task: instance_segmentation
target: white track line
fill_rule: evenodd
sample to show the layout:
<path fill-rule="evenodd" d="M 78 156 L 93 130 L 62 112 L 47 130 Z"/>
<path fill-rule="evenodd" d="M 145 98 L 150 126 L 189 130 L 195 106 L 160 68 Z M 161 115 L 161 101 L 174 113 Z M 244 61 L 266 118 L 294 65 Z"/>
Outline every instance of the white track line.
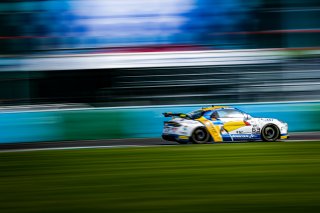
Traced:
<path fill-rule="evenodd" d="M 15 149 L 10 149 L 0 150 L 0 153 L 4 153 L 23 152 L 41 151 L 60 150 L 68 150 L 87 149 L 97 149 L 102 148 L 106 149 L 111 148 L 122 148 L 151 147 L 178 146 L 185 146 L 187 145 L 171 144 L 165 144 L 161 145 L 115 145 L 95 146 L 82 146 L 76 147 L 78 146 L 70 147 L 61 147 L 41 148 L 35 148 Z M 283 142 L 288 143 L 311 142 L 319 141 L 319 139 L 313 139 L 309 140 L 296 140 L 280 141 Z M 218 144 L 247 144 L 251 142 L 238 142 L 240 143 L 235 142 L 229 143 L 230 142 L 225 142 L 223 143 L 215 143 Z M 263 143 L 268 143 L 266 142 L 260 142 Z M 207 144 L 208 145 L 211 143 Z"/>
<path fill-rule="evenodd" d="M 83 146 L 65 147 L 60 147 L 42 148 L 34 148 L 16 149 L 12 149 L 0 150 L 0 153 L 20 152 L 37 151 L 57 150 L 67 150 L 84 149 L 88 149 L 107 148 L 121 148 L 138 147 L 142 147 L 161 146 L 166 146 L 164 145 L 106 145 L 104 146 Z"/>

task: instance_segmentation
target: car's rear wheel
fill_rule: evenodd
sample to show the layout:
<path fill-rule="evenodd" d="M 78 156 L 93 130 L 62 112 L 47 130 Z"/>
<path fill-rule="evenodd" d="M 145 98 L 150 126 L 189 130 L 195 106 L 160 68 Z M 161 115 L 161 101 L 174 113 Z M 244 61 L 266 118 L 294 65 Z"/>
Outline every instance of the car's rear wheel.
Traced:
<path fill-rule="evenodd" d="M 210 136 L 205 128 L 199 128 L 195 129 L 193 133 L 191 139 L 192 137 L 192 142 L 198 144 L 203 144 L 208 142 L 210 138 Z"/>
<path fill-rule="evenodd" d="M 278 128 L 274 125 L 267 125 L 262 129 L 261 136 L 263 141 L 271 142 L 276 141 L 279 137 L 280 132 Z"/>

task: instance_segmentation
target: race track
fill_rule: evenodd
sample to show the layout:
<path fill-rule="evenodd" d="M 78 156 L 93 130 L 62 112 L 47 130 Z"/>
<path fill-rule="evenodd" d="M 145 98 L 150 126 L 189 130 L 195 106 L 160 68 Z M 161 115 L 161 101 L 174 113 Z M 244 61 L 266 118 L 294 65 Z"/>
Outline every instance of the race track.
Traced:
<path fill-rule="evenodd" d="M 141 138 L 139 139 L 120 139 L 98 140 L 69 141 L 45 142 L 18 143 L 8 144 L 0 144 L 0 152 L 30 151 L 36 150 L 67 149 L 93 148 L 108 148 L 119 147 L 142 146 L 147 146 L 178 145 L 178 143 L 165 141 L 160 138 Z M 290 134 L 290 138 L 287 142 L 308 141 L 320 141 L 320 132 L 306 132 L 302 133 L 294 133 Z M 238 141 L 233 143 L 239 143 Z"/>

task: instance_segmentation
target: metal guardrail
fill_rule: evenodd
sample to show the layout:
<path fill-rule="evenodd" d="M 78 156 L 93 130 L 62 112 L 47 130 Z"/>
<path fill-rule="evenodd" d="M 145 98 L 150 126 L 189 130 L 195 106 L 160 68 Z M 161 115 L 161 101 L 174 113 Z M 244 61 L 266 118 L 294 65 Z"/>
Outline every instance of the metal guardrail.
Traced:
<path fill-rule="evenodd" d="M 56 56 L 33 56 L 21 58 L 15 63 L 9 64 L 16 59 L 12 58 L 0 59 L 0 63 L 6 60 L 6 65 L 0 66 L 0 74 L 3 74 L 0 84 L 9 91 L 2 91 L 1 103 L 4 105 L 54 103 L 87 103 L 96 106 L 119 106 L 175 104 L 192 104 L 214 102 L 247 102 L 320 100 L 320 84 L 319 51 L 315 49 L 307 50 L 260 49 L 258 50 L 232 50 L 168 52 L 105 54 L 88 54 Z M 21 82 L 16 88 L 21 92 L 19 96 L 12 96 L 8 86 L 14 81 Z"/>
<path fill-rule="evenodd" d="M 72 70 L 95 69 L 129 68 L 167 67 L 190 66 L 202 66 L 225 65 L 251 64 L 274 63 L 287 58 L 283 52 L 271 50 L 255 49 L 257 50 L 227 50 L 205 51 L 190 51 L 168 52 L 138 53 L 101 54 L 90 54 L 68 55 L 23 57 L 15 58 L 4 58 L 0 59 L 0 71 L 43 71 Z"/>

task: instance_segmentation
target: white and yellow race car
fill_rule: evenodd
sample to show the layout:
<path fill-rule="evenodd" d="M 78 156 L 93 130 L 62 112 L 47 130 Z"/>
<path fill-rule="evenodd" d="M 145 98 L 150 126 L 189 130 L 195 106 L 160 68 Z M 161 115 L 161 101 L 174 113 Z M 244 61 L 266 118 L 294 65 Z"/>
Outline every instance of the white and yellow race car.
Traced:
<path fill-rule="evenodd" d="M 199 144 L 206 143 L 210 141 L 219 142 L 246 141 L 255 141 L 259 140 L 268 141 L 275 141 L 279 139 L 286 139 L 289 137 L 288 132 L 288 124 L 273 118 L 255 118 L 244 112 L 236 108 L 227 106 L 211 106 L 196 110 L 186 114 L 182 113 L 163 113 L 165 117 L 172 117 L 172 120 L 164 122 L 164 126 L 162 134 L 162 139 L 169 141 L 174 141 L 180 143 L 186 143 L 191 142 Z"/>

